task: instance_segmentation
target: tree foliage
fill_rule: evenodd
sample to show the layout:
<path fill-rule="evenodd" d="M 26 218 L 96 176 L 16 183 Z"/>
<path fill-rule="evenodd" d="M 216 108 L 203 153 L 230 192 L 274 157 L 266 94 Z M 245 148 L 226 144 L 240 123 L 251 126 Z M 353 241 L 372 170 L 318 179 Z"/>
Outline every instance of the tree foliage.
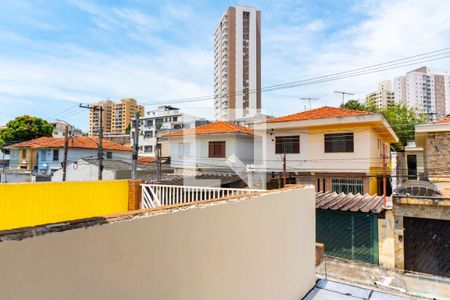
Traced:
<path fill-rule="evenodd" d="M 0 137 L 0 143 L 15 142 L 20 142 L 29 140 L 40 137 L 47 136 L 52 136 L 53 126 L 46 121 L 40 118 L 27 115 L 23 115 L 25 116 L 20 116 L 10 121 L 6 124 L 6 128 L 1 132 Z"/>
<path fill-rule="evenodd" d="M 348 100 L 345 104 L 341 104 L 341 108 L 344 108 L 354 110 L 358 110 L 363 111 L 367 110 L 367 107 L 363 104 L 361 103 L 357 100 Z"/>
<path fill-rule="evenodd" d="M 367 101 L 365 103 L 361 103 L 357 100 L 350 100 L 340 107 L 349 109 L 373 112 L 382 114 L 395 132 L 399 139 L 399 143 L 393 145 L 396 150 L 403 150 L 408 140 L 415 140 L 415 124 L 424 124 L 427 120 L 426 115 L 417 111 L 418 110 L 402 102 L 396 102 L 388 106 L 387 108 L 377 109 L 375 104 Z"/>

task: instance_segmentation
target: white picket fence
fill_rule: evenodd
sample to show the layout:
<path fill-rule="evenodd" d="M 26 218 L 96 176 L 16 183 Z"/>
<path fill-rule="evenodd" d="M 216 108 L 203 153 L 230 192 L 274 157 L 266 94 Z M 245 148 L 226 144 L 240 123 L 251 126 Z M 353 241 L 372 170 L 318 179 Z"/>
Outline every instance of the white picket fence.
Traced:
<path fill-rule="evenodd" d="M 252 193 L 265 191 L 264 190 L 250 189 L 226 188 L 201 187 L 189 186 L 159 185 L 157 184 L 142 184 L 142 197 L 141 208 L 150 208 L 186 203 L 215 199 L 233 196 L 237 196 Z"/>

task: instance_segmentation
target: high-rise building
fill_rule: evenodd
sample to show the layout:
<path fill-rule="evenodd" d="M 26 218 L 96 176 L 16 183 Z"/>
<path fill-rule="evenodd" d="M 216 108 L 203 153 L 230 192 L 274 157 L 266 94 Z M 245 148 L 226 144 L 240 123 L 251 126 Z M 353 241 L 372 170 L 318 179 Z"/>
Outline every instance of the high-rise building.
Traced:
<path fill-rule="evenodd" d="M 122 99 L 118 102 L 114 102 L 110 100 L 103 100 L 89 105 L 92 107 L 103 108 L 102 118 L 103 124 L 103 132 L 105 133 L 124 134 L 131 121 L 135 116 L 136 109 L 140 111 L 140 116 L 144 116 L 144 107 L 137 104 L 136 100 L 131 98 L 126 99 Z M 97 109 L 90 109 L 90 113 L 89 136 L 97 136 L 100 129 L 100 111 Z"/>
<path fill-rule="evenodd" d="M 386 80 L 381 82 L 378 84 L 378 90 L 367 95 L 366 99 L 366 103 L 369 105 L 375 105 L 376 108 L 380 109 L 385 108 L 394 103 L 394 93 L 392 89 L 392 85 L 390 80 Z"/>
<path fill-rule="evenodd" d="M 261 40 L 260 36 L 261 26 L 261 16 L 260 12 L 254 8 L 239 6 L 234 6 L 228 8 L 224 13 L 216 29 L 214 37 L 214 100 L 215 118 L 219 120 L 233 120 L 250 117 L 255 115 L 260 111 L 261 105 L 261 95 L 260 91 L 261 85 Z"/>
<path fill-rule="evenodd" d="M 450 113 L 450 71 L 447 71 L 429 68 L 425 66 L 407 73 L 394 79 L 394 84 L 395 102 L 405 102 L 411 106 L 415 107 L 420 111 L 428 115 L 430 120 L 436 120 Z"/>
<path fill-rule="evenodd" d="M 178 108 L 166 105 L 158 106 L 157 109 L 146 112 L 145 116 L 140 119 L 139 137 L 138 138 L 139 148 L 138 155 L 144 157 L 155 157 L 156 153 L 157 137 L 161 134 L 174 130 L 190 128 L 192 126 L 197 126 L 206 124 L 209 122 L 204 119 L 197 119 L 191 116 L 187 116 Z M 162 156 L 170 156 L 170 149 L 166 148 L 170 145 L 166 142 L 162 148 Z M 132 144 L 135 134 L 135 124 L 133 121 L 131 128 L 131 132 L 130 139 Z M 161 139 L 158 143 L 162 144 Z"/>

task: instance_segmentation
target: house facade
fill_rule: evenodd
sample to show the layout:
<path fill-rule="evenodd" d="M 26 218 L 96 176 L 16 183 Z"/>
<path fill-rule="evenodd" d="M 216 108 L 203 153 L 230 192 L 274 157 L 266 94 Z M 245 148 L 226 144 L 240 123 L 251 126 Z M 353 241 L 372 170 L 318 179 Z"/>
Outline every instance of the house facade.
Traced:
<path fill-rule="evenodd" d="M 407 180 L 424 180 L 429 181 L 437 186 L 442 194 L 450 196 L 450 115 L 438 120 L 430 124 L 415 125 L 415 142 L 411 142 L 405 149 L 405 152 L 399 157 L 399 166 L 397 170 L 402 180 L 399 182 L 401 183 Z"/>
<path fill-rule="evenodd" d="M 331 192 L 382 194 L 383 188 L 383 162 L 386 167 L 386 173 L 390 175 L 391 165 L 389 144 L 399 141 L 397 136 L 382 115 L 363 111 L 359 111 L 330 107 L 324 107 L 268 120 L 263 124 L 254 124 L 256 135 L 266 134 L 264 151 L 265 165 L 269 177 L 284 176 L 286 170 L 287 183 L 314 184 L 318 192 L 333 191 Z"/>
<path fill-rule="evenodd" d="M 10 146 L 11 156 L 14 157 L 14 163 L 9 168 L 34 170 L 43 175 L 50 175 L 61 168 L 64 160 L 64 139 L 60 138 L 55 138 L 44 137 L 17 144 Z M 82 158 L 97 158 L 98 154 L 98 139 L 81 136 L 70 138 L 68 145 L 68 153 L 67 158 L 68 164 L 77 161 Z M 131 149 L 127 147 L 104 139 L 103 143 L 104 159 L 119 159 L 127 161 L 131 160 Z"/>
<path fill-rule="evenodd" d="M 234 170 L 235 173 L 244 172 L 246 165 L 253 162 L 254 152 L 254 136 L 253 131 L 246 127 L 234 124 L 229 122 L 219 121 L 189 129 L 170 132 L 162 135 L 161 139 L 166 139 L 170 145 L 171 166 L 176 169 L 201 170 Z"/>

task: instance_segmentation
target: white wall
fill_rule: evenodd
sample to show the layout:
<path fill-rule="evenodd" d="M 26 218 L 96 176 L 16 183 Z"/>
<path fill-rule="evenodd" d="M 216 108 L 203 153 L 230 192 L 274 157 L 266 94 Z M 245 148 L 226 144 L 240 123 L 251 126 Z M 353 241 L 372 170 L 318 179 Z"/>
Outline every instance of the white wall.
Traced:
<path fill-rule="evenodd" d="M 275 154 L 275 137 L 280 136 L 291 136 L 300 135 L 300 154 L 287 154 L 286 157 L 288 171 L 295 171 L 299 172 L 303 171 L 322 172 L 368 172 L 370 167 L 370 159 L 371 155 L 370 150 L 371 138 L 373 138 L 369 133 L 370 129 L 358 128 L 353 130 L 349 127 L 344 129 L 340 129 L 324 128 L 318 131 L 313 131 L 307 128 L 291 128 L 283 130 L 274 130 L 272 134 L 267 134 L 266 151 L 267 168 L 272 171 L 282 171 L 283 167 L 283 154 Z M 324 148 L 324 130 L 327 133 L 343 133 L 354 132 L 354 152 L 350 153 L 325 153 Z"/>
<path fill-rule="evenodd" d="M 142 299 L 249 300 L 300 299 L 315 285 L 315 204 L 313 187 L 302 188 L 268 193 L 245 200 L 205 205 L 201 208 L 181 209 L 175 212 L 124 220 L 113 223 L 54 233 L 25 239 L 21 241 L 5 241 L 0 243 L 0 300 L 79 299 Z"/>
<path fill-rule="evenodd" d="M 97 149 L 90 149 L 68 148 L 68 162 L 69 164 L 84 158 L 96 159 L 98 154 Z M 52 153 L 53 149 L 51 149 L 48 152 L 47 150 L 46 161 L 40 160 L 40 169 L 42 169 L 43 162 L 49 165 L 48 170 L 55 169 L 61 169 L 61 163 L 64 158 L 64 149 L 60 148 L 59 151 L 59 161 L 52 161 Z M 106 152 L 112 152 L 112 159 L 121 160 L 131 162 L 131 151 L 116 151 L 108 150 L 104 149 L 104 155 L 106 160 Z M 38 155 L 41 155 L 42 151 L 43 150 L 39 150 Z"/>
<path fill-rule="evenodd" d="M 228 157 L 235 155 L 245 164 L 251 163 L 253 160 L 253 136 L 248 136 L 232 134 L 226 134 L 222 135 L 219 134 L 215 135 L 199 135 L 194 139 L 188 137 L 184 139 L 181 137 L 172 137 L 168 139 L 170 144 L 171 156 L 171 166 L 175 168 L 189 167 L 194 168 L 196 162 L 199 168 L 226 168 L 227 166 L 226 162 Z M 209 158 L 209 141 L 226 141 L 226 158 Z M 190 154 L 180 157 L 178 143 L 188 142 L 191 143 L 190 148 Z"/>
<path fill-rule="evenodd" d="M 98 166 L 81 161 L 77 164 L 72 163 L 67 166 L 66 175 L 66 181 L 89 181 L 98 180 Z M 115 172 L 107 169 L 104 169 L 102 173 L 103 180 L 112 180 L 116 179 L 115 176 Z M 56 171 L 52 177 L 52 181 L 57 182 L 63 181 L 62 180 L 63 169 L 58 169 L 60 170 Z"/>

